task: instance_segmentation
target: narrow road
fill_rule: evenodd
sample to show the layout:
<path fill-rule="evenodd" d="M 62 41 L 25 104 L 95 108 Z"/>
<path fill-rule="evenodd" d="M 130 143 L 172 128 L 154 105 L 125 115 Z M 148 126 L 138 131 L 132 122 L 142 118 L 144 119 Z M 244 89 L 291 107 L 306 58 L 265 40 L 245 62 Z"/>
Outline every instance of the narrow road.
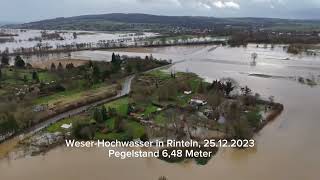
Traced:
<path fill-rule="evenodd" d="M 135 75 L 133 75 L 126 78 L 122 85 L 122 89 L 116 96 L 98 101 L 87 105 L 83 106 L 77 108 L 60 114 L 48 119 L 48 120 L 42 122 L 25 131 L 25 133 L 21 134 L 20 137 L 22 138 L 28 136 L 30 136 L 38 132 L 52 124 L 61 120 L 65 118 L 79 114 L 86 111 L 92 107 L 98 106 L 125 96 L 129 94 L 131 90 L 131 85 L 133 78 L 134 80 Z"/>

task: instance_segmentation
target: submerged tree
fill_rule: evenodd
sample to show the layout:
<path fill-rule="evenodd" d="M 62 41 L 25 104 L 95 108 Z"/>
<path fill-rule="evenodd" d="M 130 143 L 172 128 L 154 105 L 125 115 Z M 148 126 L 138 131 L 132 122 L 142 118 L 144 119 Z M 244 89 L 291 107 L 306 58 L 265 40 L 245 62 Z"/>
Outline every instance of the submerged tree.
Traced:
<path fill-rule="evenodd" d="M 1 60 L 1 64 L 4 65 L 9 65 L 9 61 L 10 59 L 7 53 L 2 53 Z"/>
<path fill-rule="evenodd" d="M 251 56 L 252 62 L 249 64 L 252 66 L 256 66 L 257 63 L 256 62 L 257 57 L 258 59 L 258 54 L 256 53 L 252 53 Z"/>
<path fill-rule="evenodd" d="M 14 63 L 15 67 L 21 68 L 25 67 L 25 63 L 23 59 L 22 60 L 21 55 L 20 57 L 19 55 L 15 57 L 15 62 Z"/>

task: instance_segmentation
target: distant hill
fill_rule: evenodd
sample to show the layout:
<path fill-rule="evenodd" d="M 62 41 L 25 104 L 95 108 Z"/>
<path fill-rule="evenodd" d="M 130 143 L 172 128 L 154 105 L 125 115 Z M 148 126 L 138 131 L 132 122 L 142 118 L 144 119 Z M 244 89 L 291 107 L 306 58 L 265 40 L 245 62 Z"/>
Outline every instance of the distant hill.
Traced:
<path fill-rule="evenodd" d="M 181 27 L 197 29 L 220 27 L 228 25 L 239 28 L 256 27 L 262 27 L 266 28 L 275 27 L 285 27 L 290 28 L 298 26 L 315 25 L 318 29 L 320 26 L 320 21 L 304 20 L 291 20 L 281 19 L 259 18 L 220 18 L 197 16 L 166 16 L 143 14 L 134 14 L 112 13 L 114 14 L 91 15 L 75 16 L 77 17 L 60 18 L 45 20 L 16 25 L 6 26 L 12 28 L 36 29 L 59 30 L 88 30 L 111 31 L 119 31 L 148 29 L 161 31 L 162 30 L 166 30 L 170 27 Z"/>
<path fill-rule="evenodd" d="M 0 21 L 0 28 L 1 26 L 10 25 L 17 25 L 21 23 L 16 22 L 4 21 Z"/>

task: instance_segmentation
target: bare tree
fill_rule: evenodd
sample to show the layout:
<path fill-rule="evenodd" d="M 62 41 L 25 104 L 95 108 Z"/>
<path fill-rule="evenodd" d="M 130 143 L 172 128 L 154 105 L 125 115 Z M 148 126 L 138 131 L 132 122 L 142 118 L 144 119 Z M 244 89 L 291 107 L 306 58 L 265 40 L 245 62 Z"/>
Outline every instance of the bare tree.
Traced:
<path fill-rule="evenodd" d="M 256 66 L 257 63 L 256 62 L 257 57 L 258 59 L 258 54 L 256 53 L 252 53 L 251 56 L 252 62 L 249 64 L 252 66 Z"/>

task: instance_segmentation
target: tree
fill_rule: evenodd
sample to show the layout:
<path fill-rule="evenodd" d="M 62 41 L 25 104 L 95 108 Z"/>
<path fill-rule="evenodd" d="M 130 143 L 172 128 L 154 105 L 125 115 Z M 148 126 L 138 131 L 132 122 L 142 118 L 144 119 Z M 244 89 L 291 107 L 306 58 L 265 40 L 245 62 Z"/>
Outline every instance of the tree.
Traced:
<path fill-rule="evenodd" d="M 2 53 L 1 62 L 2 65 L 9 65 L 9 61 L 10 59 L 7 53 Z"/>
<path fill-rule="evenodd" d="M 38 73 L 35 71 L 33 71 L 32 74 L 32 80 L 38 83 L 40 81 L 39 78 Z"/>
<path fill-rule="evenodd" d="M 59 71 L 63 71 L 63 69 L 64 69 L 62 64 L 60 63 L 62 62 L 59 62 L 57 70 Z"/>
<path fill-rule="evenodd" d="M 112 53 L 112 57 L 111 62 L 112 64 L 116 62 L 116 57 L 115 53 Z"/>
<path fill-rule="evenodd" d="M 221 103 L 223 100 L 223 96 L 221 94 L 223 93 L 217 92 L 213 93 L 210 93 L 208 96 L 208 104 L 213 107 L 218 107 Z"/>
<path fill-rule="evenodd" d="M 132 68 L 131 64 L 128 64 L 126 67 L 127 74 L 128 73 L 132 73 Z"/>
<path fill-rule="evenodd" d="M 105 106 L 104 105 L 101 107 L 101 112 L 102 118 L 105 122 L 108 118 L 108 113 Z"/>
<path fill-rule="evenodd" d="M 112 57 L 111 63 L 112 65 L 112 71 L 114 72 L 118 72 L 121 68 L 121 60 L 120 55 L 115 55 L 113 52 Z"/>
<path fill-rule="evenodd" d="M 138 72 L 140 72 L 142 70 L 142 66 L 140 62 L 136 62 L 136 67 L 135 67 Z"/>
<path fill-rule="evenodd" d="M 76 39 L 77 39 L 77 33 L 75 31 L 73 34 L 73 38 Z"/>
<path fill-rule="evenodd" d="M 241 87 L 241 91 L 244 96 L 247 96 L 252 94 L 252 90 L 247 86 L 246 86 L 242 88 Z"/>
<path fill-rule="evenodd" d="M 52 70 L 50 71 L 55 71 L 56 69 L 56 65 L 53 63 L 52 62 L 50 69 Z"/>
<path fill-rule="evenodd" d="M 234 87 L 231 81 L 227 81 L 225 85 L 224 86 L 224 90 L 227 97 L 229 97 L 230 93 L 235 89 L 235 85 Z"/>
<path fill-rule="evenodd" d="M 92 76 L 94 83 L 98 83 L 99 82 L 101 77 L 101 73 L 99 67 L 96 65 L 93 66 Z"/>
<path fill-rule="evenodd" d="M 205 91 L 204 83 L 201 81 L 198 87 L 197 92 L 201 94 L 206 92 Z"/>
<path fill-rule="evenodd" d="M 2 70 L 0 66 L 0 87 L 1 89 L 2 76 Z"/>
<path fill-rule="evenodd" d="M 88 67 L 91 68 L 93 67 L 93 62 L 90 60 L 88 63 Z"/>
<path fill-rule="evenodd" d="M 28 80 L 26 75 L 23 76 L 23 80 L 26 84 Z"/>
<path fill-rule="evenodd" d="M 95 108 L 94 111 L 93 115 L 93 119 L 97 122 L 100 123 L 104 122 L 104 120 L 100 109 L 99 108 Z"/>
<path fill-rule="evenodd" d="M 73 69 L 74 67 L 73 63 L 70 63 L 66 65 L 66 69 L 69 70 Z"/>
<path fill-rule="evenodd" d="M 114 120 L 114 130 L 118 132 L 120 132 L 124 131 L 124 122 L 121 117 L 117 116 Z"/>
<path fill-rule="evenodd" d="M 15 67 L 20 68 L 21 68 L 25 67 L 25 63 L 23 59 L 22 60 L 21 55 L 20 57 L 19 55 L 15 57 L 15 64 L 14 62 Z"/>
<path fill-rule="evenodd" d="M 258 54 L 257 53 L 252 53 L 251 55 L 252 61 L 251 64 L 250 62 L 251 66 L 256 66 L 257 62 L 256 64 L 256 59 L 258 58 Z"/>

